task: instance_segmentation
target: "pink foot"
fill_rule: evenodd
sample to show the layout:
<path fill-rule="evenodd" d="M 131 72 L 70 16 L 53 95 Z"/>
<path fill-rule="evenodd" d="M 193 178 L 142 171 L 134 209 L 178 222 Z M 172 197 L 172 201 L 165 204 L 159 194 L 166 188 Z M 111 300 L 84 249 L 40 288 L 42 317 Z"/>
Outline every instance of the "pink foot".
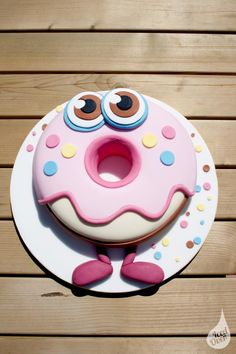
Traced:
<path fill-rule="evenodd" d="M 103 254 L 99 254 L 98 256 L 99 260 L 92 260 L 82 264 L 75 268 L 72 275 L 72 281 L 74 285 L 78 286 L 82 286 L 87 285 L 93 282 L 101 280 L 107 277 L 112 274 L 113 270 L 109 257 Z"/>
<path fill-rule="evenodd" d="M 135 257 L 136 253 L 132 252 L 134 253 L 129 253 L 125 258 L 121 268 L 121 273 L 124 277 L 138 281 L 139 281 L 150 284 L 157 284 L 161 282 L 164 278 L 164 273 L 162 269 L 162 268 L 155 264 L 147 262 L 134 262 Z"/>

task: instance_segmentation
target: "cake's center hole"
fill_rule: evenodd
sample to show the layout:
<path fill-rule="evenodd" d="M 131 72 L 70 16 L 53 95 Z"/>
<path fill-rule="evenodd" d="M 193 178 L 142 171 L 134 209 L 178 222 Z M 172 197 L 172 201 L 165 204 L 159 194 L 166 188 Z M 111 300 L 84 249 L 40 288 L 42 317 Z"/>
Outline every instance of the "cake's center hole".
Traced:
<path fill-rule="evenodd" d="M 132 155 L 130 151 L 127 146 L 120 141 L 111 141 L 106 143 L 99 148 L 97 152 L 98 156 L 97 163 L 97 172 L 101 179 L 105 181 L 115 182 L 123 180 L 124 178 L 128 176 L 132 168 Z"/>

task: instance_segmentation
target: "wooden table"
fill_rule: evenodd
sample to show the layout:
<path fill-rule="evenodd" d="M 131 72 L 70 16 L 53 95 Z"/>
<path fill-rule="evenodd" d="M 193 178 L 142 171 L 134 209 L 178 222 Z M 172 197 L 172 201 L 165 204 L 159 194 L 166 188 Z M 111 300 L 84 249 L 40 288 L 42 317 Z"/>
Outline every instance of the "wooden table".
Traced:
<path fill-rule="evenodd" d="M 0 353 L 128 353 L 210 353 L 214 352 L 206 343 L 206 334 L 217 324 L 222 307 L 232 335 L 236 334 L 236 276 L 236 206 L 236 2 L 232 0 L 148 0 L 93 1 L 79 0 L 31 1 L 1 0 L 0 7 L 0 220 Z M 150 296 L 139 295 L 122 298 L 110 297 L 106 298 L 89 295 L 77 296 L 43 271 L 31 258 L 20 242 L 13 223 L 9 200 L 9 181 L 16 154 L 26 134 L 43 115 L 59 103 L 84 90 L 105 90 L 121 86 L 133 88 L 170 104 L 190 119 L 203 136 L 213 155 L 216 164 L 220 190 L 219 205 L 214 225 L 201 251 L 185 270 Z M 230 345 L 225 349 L 225 353 L 236 353 L 236 339 L 232 336 Z"/>

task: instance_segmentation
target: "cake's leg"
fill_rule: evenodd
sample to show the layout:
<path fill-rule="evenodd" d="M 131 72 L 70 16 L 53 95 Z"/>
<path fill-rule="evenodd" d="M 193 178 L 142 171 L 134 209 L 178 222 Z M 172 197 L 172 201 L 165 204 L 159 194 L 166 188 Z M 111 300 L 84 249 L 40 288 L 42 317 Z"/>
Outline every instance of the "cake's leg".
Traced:
<path fill-rule="evenodd" d="M 72 277 L 72 281 L 74 285 L 79 286 L 84 286 L 97 281 L 105 279 L 107 277 L 112 274 L 113 270 L 109 257 L 105 254 L 104 250 L 99 249 L 99 251 L 97 248 L 97 260 L 92 260 L 82 264 L 76 267 L 73 272 Z"/>
<path fill-rule="evenodd" d="M 161 267 L 155 264 L 147 262 L 134 262 L 135 256 L 136 258 L 136 251 L 137 250 L 133 249 L 128 251 L 127 255 L 126 255 L 121 268 L 121 273 L 124 277 L 138 281 L 139 281 L 150 284 L 157 284 L 161 282 L 164 278 L 164 272 Z"/>

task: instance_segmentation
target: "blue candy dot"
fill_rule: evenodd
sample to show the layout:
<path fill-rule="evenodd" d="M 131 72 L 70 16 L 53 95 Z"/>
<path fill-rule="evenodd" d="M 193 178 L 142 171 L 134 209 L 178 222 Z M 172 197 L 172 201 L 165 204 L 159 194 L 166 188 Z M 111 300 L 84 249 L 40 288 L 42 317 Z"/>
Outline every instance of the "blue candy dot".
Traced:
<path fill-rule="evenodd" d="M 156 260 L 160 260 L 162 256 L 161 252 L 157 251 L 156 253 L 155 251 L 154 257 Z"/>
<path fill-rule="evenodd" d="M 55 174 L 56 174 L 56 173 L 58 169 L 57 164 L 53 161 L 49 161 L 44 164 L 43 171 L 46 176 L 51 176 Z"/>
<path fill-rule="evenodd" d="M 204 225 L 205 223 L 204 219 L 203 221 L 202 219 L 200 222 L 201 225 Z"/>
<path fill-rule="evenodd" d="M 165 165 L 167 166 L 171 166 L 175 162 L 175 158 L 174 154 L 170 151 L 165 151 L 161 153 L 160 158 L 161 162 Z"/>
<path fill-rule="evenodd" d="M 196 245 L 199 245 L 201 242 L 201 238 L 199 237 L 195 237 L 193 241 Z"/>
<path fill-rule="evenodd" d="M 195 192 L 197 192 L 197 193 L 201 191 L 201 186 L 200 185 L 196 185 L 195 188 Z"/>

